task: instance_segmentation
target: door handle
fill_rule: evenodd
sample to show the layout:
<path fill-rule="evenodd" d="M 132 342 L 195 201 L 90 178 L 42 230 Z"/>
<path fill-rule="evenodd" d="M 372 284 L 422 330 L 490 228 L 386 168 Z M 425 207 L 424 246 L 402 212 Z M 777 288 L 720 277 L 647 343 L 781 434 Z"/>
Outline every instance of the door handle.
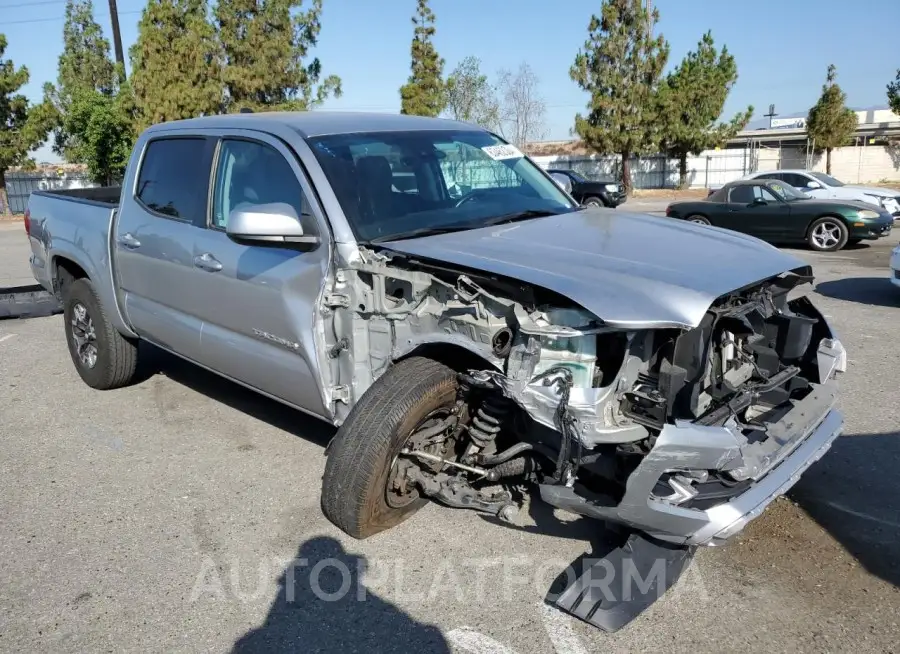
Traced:
<path fill-rule="evenodd" d="M 196 267 L 209 272 L 217 272 L 223 269 L 222 265 L 211 253 L 204 253 L 194 257 L 193 261 L 195 267 Z"/>
<path fill-rule="evenodd" d="M 141 245 L 140 241 L 130 233 L 123 233 L 118 240 L 119 244 L 129 249 L 138 249 Z"/>

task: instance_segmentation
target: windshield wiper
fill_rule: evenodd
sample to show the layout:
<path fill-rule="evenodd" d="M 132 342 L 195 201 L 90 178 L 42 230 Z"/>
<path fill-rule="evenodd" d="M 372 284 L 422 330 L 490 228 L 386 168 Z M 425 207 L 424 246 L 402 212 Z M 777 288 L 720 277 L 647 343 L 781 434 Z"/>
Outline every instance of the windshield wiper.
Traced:
<path fill-rule="evenodd" d="M 558 215 L 558 212 L 543 210 L 526 210 L 497 216 L 484 221 L 469 223 L 427 227 L 376 237 L 367 242 L 372 243 L 381 243 L 390 241 L 410 239 L 461 231 L 465 231 L 536 218 Z"/>

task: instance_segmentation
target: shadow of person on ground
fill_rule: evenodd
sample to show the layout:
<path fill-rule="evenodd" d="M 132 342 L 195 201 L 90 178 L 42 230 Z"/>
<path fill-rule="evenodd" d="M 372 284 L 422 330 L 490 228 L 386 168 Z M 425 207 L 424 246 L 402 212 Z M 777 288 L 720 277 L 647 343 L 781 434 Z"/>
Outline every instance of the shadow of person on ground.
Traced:
<path fill-rule="evenodd" d="M 830 281 L 821 282 L 815 286 L 815 291 L 824 296 L 846 301 L 875 306 L 894 307 L 900 307 L 900 289 L 892 285 L 887 275 L 879 277 L 853 277 Z"/>
<path fill-rule="evenodd" d="M 141 368 L 138 372 L 139 380 L 144 381 L 157 374 L 162 374 L 175 382 L 202 394 L 215 401 L 229 406 L 280 429 L 325 447 L 334 436 L 336 429 L 325 422 L 252 391 L 180 358 L 146 343 L 141 342 Z"/>
<path fill-rule="evenodd" d="M 900 478 L 897 474 L 897 464 L 900 460 L 900 430 L 881 434 L 844 435 L 838 438 L 821 461 L 806 471 L 789 495 L 812 518 L 834 538 L 870 573 L 900 588 Z"/>
<path fill-rule="evenodd" d="M 338 541 L 330 537 L 315 537 L 301 544 L 295 560 L 287 566 L 279 580 L 280 590 L 263 624 L 251 630 L 237 641 L 231 651 L 236 654 L 299 652 L 305 653 L 322 652 L 409 652 L 450 653 L 449 645 L 437 627 L 419 623 L 389 602 L 380 598 L 365 587 L 361 578 L 365 571 L 366 559 L 346 552 Z"/>

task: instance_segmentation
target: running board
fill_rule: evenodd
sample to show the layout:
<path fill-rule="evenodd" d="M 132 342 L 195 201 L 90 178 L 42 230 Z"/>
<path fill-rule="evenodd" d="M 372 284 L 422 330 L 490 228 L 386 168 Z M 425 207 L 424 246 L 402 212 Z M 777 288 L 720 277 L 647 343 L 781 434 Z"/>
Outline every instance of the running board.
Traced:
<path fill-rule="evenodd" d="M 607 632 L 614 632 L 626 625 L 648 608 L 677 582 L 692 560 L 696 548 L 670 544 L 658 541 L 638 532 L 632 532 L 623 545 L 585 567 L 583 574 L 564 590 L 552 604 L 564 611 Z"/>

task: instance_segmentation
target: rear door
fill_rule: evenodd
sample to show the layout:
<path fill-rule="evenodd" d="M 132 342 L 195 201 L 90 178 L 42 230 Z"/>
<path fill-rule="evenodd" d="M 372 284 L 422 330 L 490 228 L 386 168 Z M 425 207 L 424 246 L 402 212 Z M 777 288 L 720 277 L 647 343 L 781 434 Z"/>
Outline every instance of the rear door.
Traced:
<path fill-rule="evenodd" d="M 207 199 L 215 141 L 201 136 L 161 136 L 153 137 L 144 144 L 133 186 L 123 196 L 113 244 L 116 262 L 114 267 L 125 313 L 136 332 L 142 337 L 195 360 L 199 355 L 201 319 L 195 311 L 199 299 L 193 263 L 194 240 L 203 230 L 207 209 Z"/>
<path fill-rule="evenodd" d="M 328 230 L 303 171 L 292 151 L 277 138 L 254 132 L 222 135 L 217 151 L 208 223 L 194 242 L 192 256 L 198 276 L 197 287 L 200 294 L 195 312 L 203 322 L 200 360 L 204 365 L 286 402 L 317 415 L 326 416 L 317 371 L 323 363 L 317 353 L 317 345 L 325 338 L 316 334 L 317 312 L 329 261 L 330 248 Z M 225 232 L 230 212 L 237 206 L 272 203 L 288 203 L 300 218 L 306 234 L 320 236 L 322 241 L 317 247 L 283 244 L 249 244 L 233 241 Z"/>

